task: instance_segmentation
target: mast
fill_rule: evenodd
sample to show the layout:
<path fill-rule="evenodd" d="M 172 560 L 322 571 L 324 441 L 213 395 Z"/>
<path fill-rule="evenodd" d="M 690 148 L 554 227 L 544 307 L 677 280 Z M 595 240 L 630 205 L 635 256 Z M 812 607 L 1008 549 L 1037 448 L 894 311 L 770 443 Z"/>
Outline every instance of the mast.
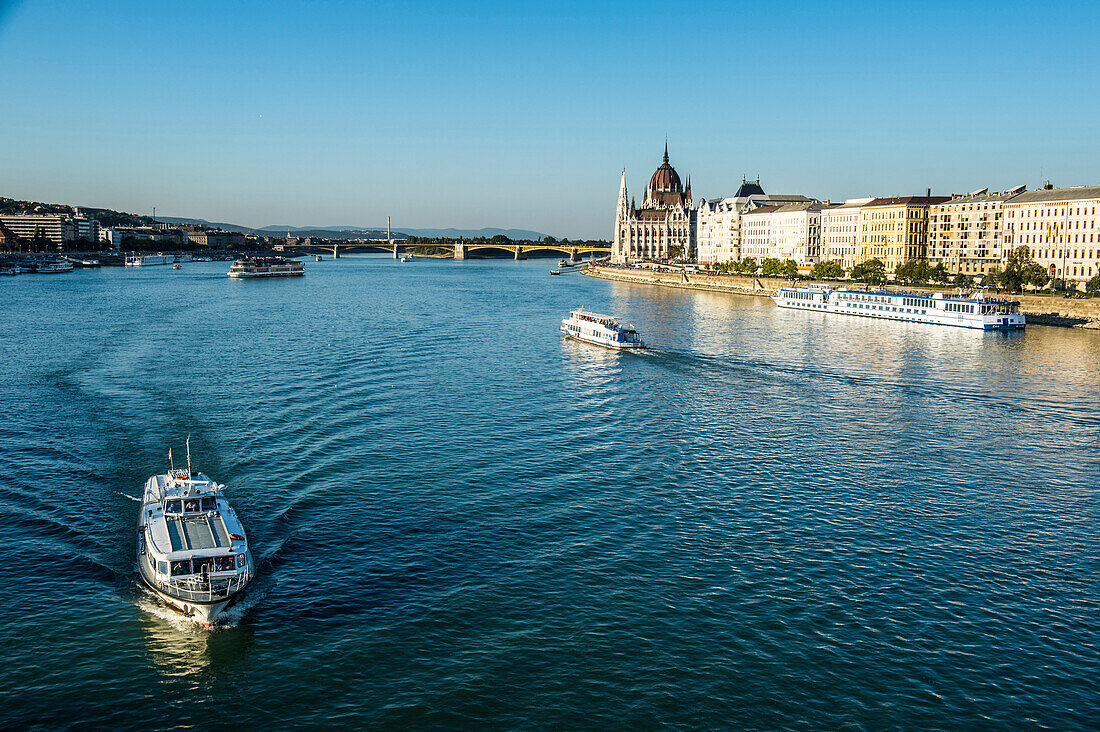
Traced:
<path fill-rule="evenodd" d="M 191 476 L 191 464 L 190 451 L 189 446 L 190 434 L 188 434 L 186 441 L 187 464 L 188 476 L 189 480 Z"/>

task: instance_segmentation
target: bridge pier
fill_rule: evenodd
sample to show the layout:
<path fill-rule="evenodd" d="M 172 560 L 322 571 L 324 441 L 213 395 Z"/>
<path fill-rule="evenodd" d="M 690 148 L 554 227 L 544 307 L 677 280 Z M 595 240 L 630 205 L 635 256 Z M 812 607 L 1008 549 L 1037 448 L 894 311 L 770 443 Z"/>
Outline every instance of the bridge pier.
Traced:
<path fill-rule="evenodd" d="M 333 258 L 338 260 L 339 256 L 338 245 L 333 245 Z"/>
<path fill-rule="evenodd" d="M 570 253 L 570 261 L 577 261 L 579 258 L 579 254 L 576 246 L 572 246 Z"/>
<path fill-rule="evenodd" d="M 514 257 L 517 261 L 526 259 L 526 255 L 524 254 L 520 245 L 515 245 L 515 253 Z"/>
<path fill-rule="evenodd" d="M 454 259 L 459 260 L 465 260 L 465 245 L 463 240 L 459 240 L 454 243 Z"/>
<path fill-rule="evenodd" d="M 393 243 L 392 251 L 392 255 L 394 259 L 398 259 L 399 256 L 398 251 L 398 247 L 397 242 Z"/>

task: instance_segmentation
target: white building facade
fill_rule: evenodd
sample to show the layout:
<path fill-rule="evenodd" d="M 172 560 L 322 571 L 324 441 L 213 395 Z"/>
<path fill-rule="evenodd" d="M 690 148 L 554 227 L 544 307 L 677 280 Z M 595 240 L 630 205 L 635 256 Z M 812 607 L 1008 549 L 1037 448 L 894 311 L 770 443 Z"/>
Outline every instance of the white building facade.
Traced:
<path fill-rule="evenodd" d="M 842 204 L 823 207 L 821 214 L 821 248 L 820 261 L 835 261 L 847 271 L 859 263 L 858 248 L 861 206 L 871 202 L 873 198 L 864 198 L 848 199 Z"/>
<path fill-rule="evenodd" d="M 764 259 L 794 260 L 799 266 L 811 266 L 819 260 L 821 248 L 821 212 L 823 204 L 815 202 L 798 202 L 779 205 L 767 205 L 745 213 L 742 217 L 741 228 L 741 249 L 743 258 L 751 257 L 759 263 Z"/>
<path fill-rule="evenodd" d="M 1071 284 L 1082 284 L 1100 273 L 1100 187 L 1084 187 L 1057 189 L 1047 187 L 1040 190 L 1023 192 L 1004 202 L 1003 233 L 1003 247 L 1005 251 L 1024 245 L 1028 246 L 1034 259 L 1048 270 L 1054 279 L 1064 279 Z"/>

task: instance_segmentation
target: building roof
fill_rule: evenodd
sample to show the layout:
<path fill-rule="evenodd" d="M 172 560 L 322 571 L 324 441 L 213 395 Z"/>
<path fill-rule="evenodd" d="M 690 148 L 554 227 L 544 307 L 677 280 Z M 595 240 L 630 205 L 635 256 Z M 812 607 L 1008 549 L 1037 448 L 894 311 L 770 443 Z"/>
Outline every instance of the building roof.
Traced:
<path fill-rule="evenodd" d="M 772 213 L 784 207 L 781 205 L 765 205 L 752 210 L 745 213 L 744 216 Z"/>
<path fill-rule="evenodd" d="M 909 205 L 932 205 L 942 203 L 951 199 L 947 196 L 905 196 L 899 197 L 877 198 L 863 205 L 865 207 L 875 207 Z"/>
<path fill-rule="evenodd" d="M 858 209 L 868 204 L 874 200 L 874 198 L 859 198 L 855 199 L 846 199 L 843 203 L 826 205 L 823 209 L 825 211 L 833 211 L 841 209 Z"/>
<path fill-rule="evenodd" d="M 669 163 L 669 157 L 666 142 L 662 165 L 659 166 L 651 178 L 649 186 L 650 191 L 672 192 L 679 193 L 683 190 L 680 178 L 673 167 Z"/>
<path fill-rule="evenodd" d="M 1025 203 L 1067 201 L 1100 198 L 1100 186 L 1088 187 L 1077 187 L 1057 189 L 1042 189 L 1024 192 L 1012 198 L 1012 204 Z"/>
<path fill-rule="evenodd" d="M 743 181 L 734 197 L 737 198 L 742 198 L 754 195 L 766 195 L 759 183 L 759 178 L 756 182 L 746 181 L 743 176 Z"/>
<path fill-rule="evenodd" d="M 1012 199 L 1020 194 L 1020 187 L 1003 192 L 989 192 L 988 189 L 981 189 L 970 194 L 953 196 L 942 205 L 947 205 L 1005 201 Z"/>

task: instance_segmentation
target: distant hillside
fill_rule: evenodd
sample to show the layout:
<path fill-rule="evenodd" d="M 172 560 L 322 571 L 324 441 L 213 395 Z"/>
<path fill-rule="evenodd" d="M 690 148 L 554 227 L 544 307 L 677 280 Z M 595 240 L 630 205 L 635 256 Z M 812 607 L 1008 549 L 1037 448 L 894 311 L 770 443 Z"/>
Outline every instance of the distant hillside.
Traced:
<path fill-rule="evenodd" d="M 536 240 L 547 235 L 535 231 L 516 229 L 507 229 L 488 227 L 475 230 L 468 230 L 452 228 L 442 229 L 395 227 L 392 232 L 396 235 L 400 234 L 429 237 L 458 237 L 475 238 L 479 237 L 490 238 L 496 235 L 503 235 L 514 240 Z M 336 233 L 343 234 L 355 234 L 376 236 L 385 234 L 385 227 L 326 226 L 304 227 L 270 225 L 255 230 L 266 235 L 275 235 L 289 231 L 298 236 L 313 236 L 320 237 Z"/>
<path fill-rule="evenodd" d="M 194 225 L 223 230 L 248 234 L 254 232 L 251 228 L 229 223 L 221 222 L 212 222 L 202 219 L 180 217 L 158 216 L 157 220 L 161 222 L 180 225 Z"/>

